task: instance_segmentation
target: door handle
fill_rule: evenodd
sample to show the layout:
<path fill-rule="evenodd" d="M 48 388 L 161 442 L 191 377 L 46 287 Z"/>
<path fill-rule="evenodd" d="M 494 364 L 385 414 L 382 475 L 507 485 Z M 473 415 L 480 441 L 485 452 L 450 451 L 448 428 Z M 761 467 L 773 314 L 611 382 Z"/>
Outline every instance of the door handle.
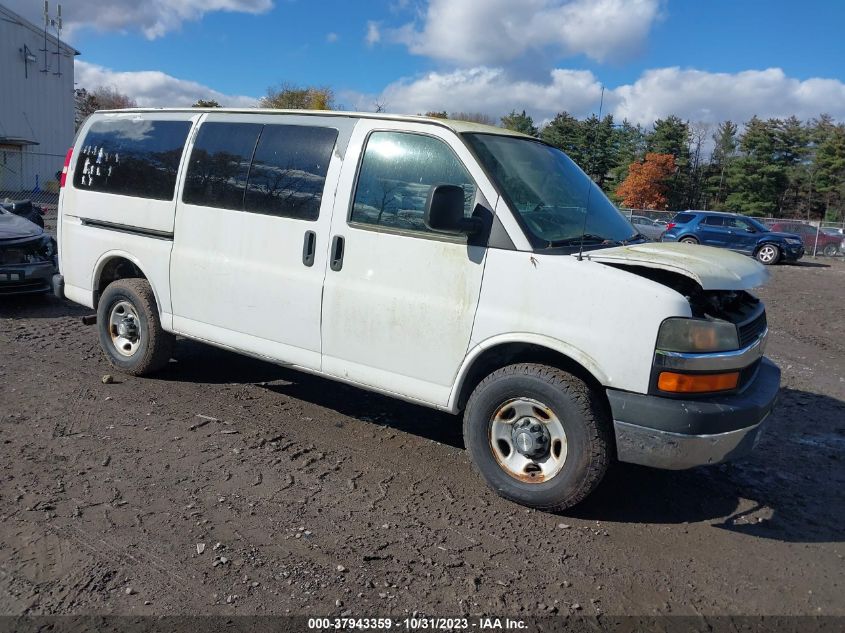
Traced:
<path fill-rule="evenodd" d="M 316 233 L 310 230 L 305 232 L 303 246 L 302 261 L 305 266 L 310 267 L 313 265 L 315 256 L 316 238 Z"/>
<path fill-rule="evenodd" d="M 334 235 L 331 246 L 330 268 L 334 271 L 340 271 L 343 265 L 344 249 L 345 240 L 342 236 Z"/>

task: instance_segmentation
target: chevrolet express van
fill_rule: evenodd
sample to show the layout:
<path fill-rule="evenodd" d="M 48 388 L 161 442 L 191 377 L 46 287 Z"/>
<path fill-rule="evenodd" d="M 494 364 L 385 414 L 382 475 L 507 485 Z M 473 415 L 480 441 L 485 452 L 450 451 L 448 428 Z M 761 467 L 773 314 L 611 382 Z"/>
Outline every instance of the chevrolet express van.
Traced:
<path fill-rule="evenodd" d="M 764 305 L 748 291 L 766 281 L 765 268 L 748 257 L 699 245 L 648 243 L 567 155 L 537 139 L 498 128 L 447 120 L 357 113 L 218 109 L 134 110 L 95 113 L 87 120 L 67 158 L 59 205 L 60 274 L 53 280 L 56 293 L 96 310 L 100 344 L 113 367 L 132 375 L 147 375 L 166 366 L 178 335 L 463 416 L 465 443 L 477 471 L 498 494 L 526 505 L 555 511 L 577 504 L 597 486 L 612 459 L 674 470 L 719 463 L 751 450 L 779 389 L 780 372 L 763 355 L 768 332 Z"/>

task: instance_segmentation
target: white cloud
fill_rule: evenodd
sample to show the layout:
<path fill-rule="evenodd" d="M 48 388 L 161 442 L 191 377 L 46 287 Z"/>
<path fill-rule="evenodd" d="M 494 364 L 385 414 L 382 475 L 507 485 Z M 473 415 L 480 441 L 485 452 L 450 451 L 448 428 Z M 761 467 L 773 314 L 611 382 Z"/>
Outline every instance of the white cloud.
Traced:
<path fill-rule="evenodd" d="M 367 31 L 365 36 L 365 40 L 368 46 L 373 46 L 381 40 L 381 35 L 380 26 L 378 22 L 372 20 L 367 22 Z"/>
<path fill-rule="evenodd" d="M 201 19 L 204 14 L 219 11 L 258 14 L 269 11 L 273 6 L 273 0 L 107 0 L 62 0 L 63 18 L 66 30 L 65 35 L 73 38 L 73 33 L 87 26 L 102 31 L 121 31 L 138 30 L 147 38 L 154 39 L 179 28 L 183 22 Z M 6 6 L 38 25 L 43 25 L 43 3 L 35 0 L 3 0 Z M 55 0 L 51 4 L 51 13 L 55 12 Z"/>
<path fill-rule="evenodd" d="M 525 109 L 533 114 L 539 122 L 564 109 L 577 114 L 585 114 L 598 102 L 601 87 L 590 71 L 556 69 L 550 72 L 548 83 L 542 83 L 510 78 L 504 70 L 484 67 L 476 68 L 445 73 L 433 72 L 414 80 L 405 80 L 393 83 L 383 91 L 378 100 L 384 103 L 389 111 L 413 114 L 429 111 L 457 111 L 482 112 L 496 119 L 514 109 L 520 110 Z M 364 98 L 366 103 L 373 100 Z"/>
<path fill-rule="evenodd" d="M 147 71 L 125 72 L 116 71 L 97 65 L 75 60 L 75 80 L 78 86 L 91 90 L 101 86 L 112 87 L 136 100 L 139 107 L 173 107 L 190 106 L 200 98 L 216 100 L 223 106 L 238 107 L 253 107 L 257 105 L 257 98 L 238 95 L 228 95 L 196 82 L 177 78 L 159 71 Z"/>
<path fill-rule="evenodd" d="M 651 27 L 660 16 L 661 0 L 485 0 L 430 0 L 420 29 L 415 22 L 390 31 L 390 39 L 406 44 L 412 53 L 465 65 L 501 65 L 525 56 L 547 51 L 566 56 L 583 54 L 597 61 L 620 60 L 638 52 L 643 46 Z"/>
<path fill-rule="evenodd" d="M 803 80 L 787 77 L 781 69 L 753 70 L 731 74 L 669 68 L 646 71 L 633 83 L 606 90 L 604 96 L 604 112 L 613 114 L 618 121 L 625 119 L 648 126 L 656 119 L 673 114 L 693 122 L 714 123 L 727 119 L 743 123 L 755 114 L 763 118 L 797 116 L 805 120 L 825 112 L 845 122 L 845 83 L 839 80 L 815 78 Z M 448 72 L 431 72 L 418 78 L 401 80 L 388 85 L 379 96 L 346 94 L 344 98 L 357 107 L 370 111 L 374 102 L 385 103 L 389 112 L 413 114 L 429 111 L 478 111 L 497 119 L 512 110 L 526 110 L 539 124 L 548 121 L 558 112 L 565 111 L 582 118 L 598 111 L 601 91 L 600 81 L 590 71 L 559 69 L 551 70 L 546 81 L 532 81 L 514 77 L 502 68 L 479 67 Z"/>
<path fill-rule="evenodd" d="M 329 43 L 334 43 L 338 41 L 339 37 L 337 33 L 333 32 L 329 32 L 326 36 L 326 41 Z"/>
<path fill-rule="evenodd" d="M 787 77 L 782 69 L 751 70 L 735 73 L 715 73 L 674 67 L 646 71 L 634 84 L 622 86 L 614 90 L 614 98 L 618 101 L 613 113 L 618 117 L 648 125 L 657 118 L 673 114 L 692 121 L 713 123 L 727 119 L 743 122 L 755 114 L 763 118 L 796 116 L 802 119 L 807 119 L 827 112 L 839 120 L 845 120 L 845 83 L 834 79 L 811 78 L 803 80 Z"/>

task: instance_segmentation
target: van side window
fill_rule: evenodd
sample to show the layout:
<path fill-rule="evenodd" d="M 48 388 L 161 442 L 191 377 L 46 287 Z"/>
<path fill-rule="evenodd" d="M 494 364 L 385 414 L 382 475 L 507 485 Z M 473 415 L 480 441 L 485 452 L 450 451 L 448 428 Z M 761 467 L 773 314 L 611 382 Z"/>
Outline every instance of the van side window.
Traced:
<path fill-rule="evenodd" d="M 720 216 L 708 216 L 704 218 L 702 223 L 708 226 L 716 226 L 720 227 L 725 226 L 724 218 Z"/>
<path fill-rule="evenodd" d="M 74 172 L 74 187 L 78 189 L 162 200 L 172 200 L 174 194 L 177 172 L 186 140 L 191 127 L 191 121 L 166 121 L 135 118 L 108 119 L 94 121 L 84 139 Z"/>
<path fill-rule="evenodd" d="M 428 231 L 423 221 L 423 211 L 429 191 L 434 184 L 455 184 L 463 187 L 465 191 L 465 215 L 470 216 L 473 210 L 472 204 L 475 194 L 475 186 L 470 175 L 447 144 L 439 139 L 419 134 L 395 132 L 374 132 L 368 139 L 359 174 L 351 216 L 352 222 L 380 225 L 405 230 Z"/>
<path fill-rule="evenodd" d="M 262 128 L 262 124 L 244 123 L 227 123 L 209 122 L 201 125 L 191 153 L 182 199 L 184 203 L 213 207 L 242 210 L 244 194 L 251 160 Z"/>
<path fill-rule="evenodd" d="M 318 219 L 320 206 L 328 167 L 338 134 L 337 130 L 331 128 L 288 125 L 266 125 L 262 131 L 249 173 L 244 205 L 246 211 L 313 221 Z"/>

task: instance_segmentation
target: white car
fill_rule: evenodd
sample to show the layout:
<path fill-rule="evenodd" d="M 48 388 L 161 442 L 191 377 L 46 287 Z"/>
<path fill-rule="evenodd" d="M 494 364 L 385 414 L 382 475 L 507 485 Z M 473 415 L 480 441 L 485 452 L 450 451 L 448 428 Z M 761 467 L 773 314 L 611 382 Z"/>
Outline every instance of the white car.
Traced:
<path fill-rule="evenodd" d="M 100 342 L 112 366 L 131 375 L 147 375 L 167 366 L 176 334 L 463 416 L 466 446 L 478 471 L 498 494 L 535 508 L 562 509 L 580 502 L 598 485 L 611 459 L 673 469 L 716 463 L 742 455 L 752 448 L 778 391 L 780 370 L 763 356 L 767 335 L 765 308 L 748 290 L 765 282 L 766 270 L 748 257 L 704 247 L 646 243 L 592 181 L 562 152 L 533 138 L 495 127 L 422 117 L 294 111 L 203 109 L 141 110 L 98 112 L 86 120 L 67 159 L 59 203 L 60 274 L 54 280 L 55 293 L 96 310 Z"/>

